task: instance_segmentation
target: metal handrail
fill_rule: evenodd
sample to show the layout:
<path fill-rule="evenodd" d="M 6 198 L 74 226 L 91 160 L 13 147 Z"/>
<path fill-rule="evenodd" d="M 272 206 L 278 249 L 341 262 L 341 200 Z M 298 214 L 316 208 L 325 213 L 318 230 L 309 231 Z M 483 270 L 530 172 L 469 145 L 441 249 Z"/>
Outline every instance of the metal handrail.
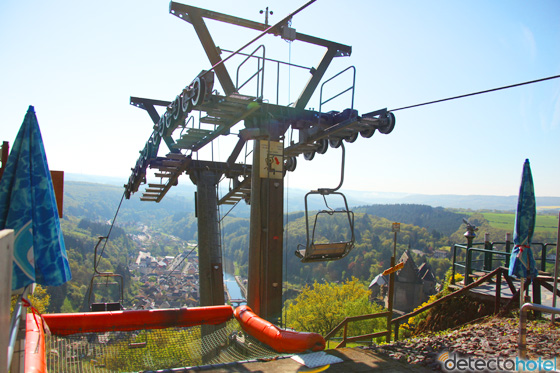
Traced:
<path fill-rule="evenodd" d="M 473 264 L 483 262 L 483 268 L 479 271 L 488 272 L 493 269 L 492 262 L 495 255 L 503 256 L 509 259 L 511 247 L 513 247 L 513 242 L 509 241 L 501 242 L 491 242 L 487 242 L 473 243 L 470 247 L 465 245 L 457 244 L 453 245 L 452 281 L 452 285 L 454 282 L 455 268 L 464 268 L 465 283 L 467 284 L 471 282 L 470 276 L 472 273 L 472 268 Z M 549 247 L 556 247 L 556 244 L 552 243 L 537 243 L 531 243 L 531 247 L 540 246 L 541 256 L 534 259 L 542 261 L 541 262 L 540 270 L 544 272 L 546 269 L 546 253 Z M 466 254 L 465 261 L 457 261 L 457 250 L 462 249 L 466 250 Z M 485 253 L 484 258 L 475 260 L 472 259 L 473 252 Z M 505 245 L 506 252 L 493 249 L 497 245 Z M 484 246 L 484 248 L 480 248 L 475 246 Z"/>
<path fill-rule="evenodd" d="M 261 58 L 265 61 L 272 62 L 277 64 L 276 89 L 276 104 L 279 105 L 280 83 L 279 85 L 280 77 L 280 65 L 284 65 L 297 68 L 303 69 L 309 71 L 313 69 L 310 67 L 304 66 L 292 63 L 274 59 L 256 56 L 250 54 L 239 52 L 238 55 L 246 56 L 247 57 L 261 59 Z M 234 53 L 233 51 L 225 49 L 221 49 L 222 52 L 230 53 Z"/>
<path fill-rule="evenodd" d="M 353 110 L 354 101 L 355 85 L 356 73 L 356 69 L 353 65 L 348 67 L 337 74 L 323 82 L 320 89 L 319 113 L 322 113 L 322 105 L 329 102 L 347 92 L 351 90 L 352 91 L 351 106 L 350 110 Z M 329 98 L 323 101 L 322 97 L 323 89 L 326 84 L 350 69 L 354 70 L 353 71 L 353 78 L 352 85 L 348 88 Z"/>
<path fill-rule="evenodd" d="M 22 294 L 18 298 L 12 316 L 10 324 L 10 330 L 8 350 L 8 368 L 11 367 L 12 358 L 15 350 L 15 346 L 19 332 L 21 319 L 24 317 L 23 313 L 24 309 L 23 304 L 23 298 L 26 297 L 30 290 L 30 285 L 24 288 Z"/>
<path fill-rule="evenodd" d="M 548 247 L 554 247 L 558 246 L 554 243 L 543 243 L 545 244 L 540 243 L 536 243 L 531 245 L 540 245 L 542 246 L 541 251 L 541 271 L 546 272 L 546 262 L 547 264 L 546 254 Z"/>
<path fill-rule="evenodd" d="M 8 350 L 8 362 L 7 366 L 10 368 L 13 355 L 18 334 L 21 317 L 22 313 L 22 308 L 23 310 L 21 298 L 16 304 L 12 317 L 10 327 L 10 334 Z"/>
<path fill-rule="evenodd" d="M 257 88 L 256 97 L 262 98 L 264 94 L 264 70 L 266 58 L 265 57 L 265 46 L 261 44 L 238 65 L 236 76 L 236 89 L 238 92 L 242 88 L 248 83 L 255 77 L 257 77 Z M 257 57 L 257 71 L 252 75 L 244 82 L 240 86 L 239 81 L 239 76 L 240 68 L 252 57 L 258 52 L 262 47 L 262 57 Z M 260 84 L 260 96 L 259 93 L 259 82 Z M 262 60 L 262 68 L 261 65 L 261 58 Z M 258 75 L 262 75 L 262 78 Z"/>
<path fill-rule="evenodd" d="M 527 353 L 526 345 L 527 325 L 527 310 L 531 309 L 532 310 L 554 314 L 560 314 L 560 308 L 556 308 L 532 303 L 524 303 L 520 310 L 519 323 L 518 350 L 519 358 L 525 360 Z"/>

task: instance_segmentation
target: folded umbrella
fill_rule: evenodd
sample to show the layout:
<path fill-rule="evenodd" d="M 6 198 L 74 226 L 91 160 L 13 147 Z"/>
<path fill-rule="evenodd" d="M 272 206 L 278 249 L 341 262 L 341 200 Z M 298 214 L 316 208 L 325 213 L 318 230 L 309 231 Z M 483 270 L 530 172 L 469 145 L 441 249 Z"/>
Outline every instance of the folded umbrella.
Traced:
<path fill-rule="evenodd" d="M 509 275 L 521 278 L 531 278 L 536 277 L 538 273 L 535 260 L 530 246 L 534 230 L 536 217 L 536 203 L 532 176 L 529 161 L 527 158 L 524 163 L 521 183 L 519 193 L 514 230 L 514 245 L 510 258 Z"/>
<path fill-rule="evenodd" d="M 48 286 L 58 286 L 72 279 L 58 214 L 54 191 L 39 127 L 33 106 L 29 106 L 28 112 L 13 144 L 0 184 L 0 229 L 13 229 L 15 233 L 14 252 L 14 264 L 12 278 L 12 289 L 17 290 L 34 282 Z"/>

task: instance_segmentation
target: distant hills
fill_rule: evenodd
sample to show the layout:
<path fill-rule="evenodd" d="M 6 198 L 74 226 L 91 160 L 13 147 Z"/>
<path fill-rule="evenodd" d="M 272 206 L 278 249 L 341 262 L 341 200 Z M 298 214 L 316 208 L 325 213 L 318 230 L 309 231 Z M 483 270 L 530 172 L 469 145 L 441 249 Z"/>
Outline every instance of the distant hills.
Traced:
<path fill-rule="evenodd" d="M 489 210 L 516 211 L 518 196 L 467 195 L 426 195 L 422 194 L 390 193 L 360 192 L 350 191 L 346 194 L 364 202 L 360 204 L 419 204 L 428 205 L 433 207 L 456 208 L 478 210 Z M 548 208 L 554 211 L 560 211 L 560 197 L 537 197 L 537 209 L 542 208 Z"/>
<path fill-rule="evenodd" d="M 466 195 L 429 195 L 423 194 L 355 191 L 344 189 L 340 190 L 347 196 L 349 206 L 361 206 L 373 204 L 420 204 L 435 207 L 453 208 L 477 210 L 488 210 L 515 211 L 517 203 L 517 196 Z M 109 177 L 66 173 L 65 177 L 66 181 L 77 181 L 111 185 L 121 187 L 127 182 L 126 178 Z M 193 202 L 194 194 L 196 187 L 187 178 L 179 181 L 179 185 L 171 189 L 167 196 L 175 196 L 186 197 L 187 202 Z M 287 208 L 289 212 L 304 210 L 304 196 L 309 191 L 300 189 L 290 188 L 288 195 Z M 560 197 L 537 197 L 537 208 L 555 212 L 560 211 Z M 236 215 L 241 216 L 248 214 L 249 210 L 239 206 L 236 210 Z M 310 209 L 323 208 L 321 203 L 310 202 Z M 136 194 L 131 200 L 137 201 L 140 193 Z"/>

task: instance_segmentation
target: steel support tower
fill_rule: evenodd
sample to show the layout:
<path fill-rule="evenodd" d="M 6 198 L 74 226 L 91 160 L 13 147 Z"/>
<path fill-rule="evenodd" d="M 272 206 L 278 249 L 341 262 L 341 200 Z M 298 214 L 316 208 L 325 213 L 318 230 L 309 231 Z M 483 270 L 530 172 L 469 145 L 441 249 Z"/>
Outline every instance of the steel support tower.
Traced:
<path fill-rule="evenodd" d="M 201 306 L 223 304 L 223 278 L 217 205 L 233 205 L 242 200 L 249 201 L 251 206 L 248 287 L 248 305 L 260 316 L 272 322 L 278 322 L 282 312 L 283 248 L 283 215 L 284 175 L 295 170 L 297 157 L 303 154 L 305 159 L 311 160 L 316 152 L 322 154 L 329 147 L 338 147 L 342 141 L 353 142 L 358 136 L 371 137 L 376 130 L 387 135 L 394 128 L 394 116 L 385 109 L 374 111 L 361 115 L 353 107 L 355 74 L 350 88 L 329 99 L 320 98 L 319 111 L 306 109 L 311 98 L 321 82 L 331 61 L 336 57 L 350 56 L 352 47 L 301 33 L 290 27 L 292 17 L 315 0 L 312 0 L 273 26 L 175 2 L 170 2 L 170 13 L 192 25 L 207 55 L 211 68 L 202 71 L 171 101 L 131 97 L 131 104 L 147 111 L 154 124 L 154 130 L 145 145 L 125 187 L 125 194 L 128 199 L 143 184 L 147 184 L 140 200 L 159 202 L 171 187 L 177 185 L 178 177 L 186 172 L 197 186 L 197 212 L 198 220 Z M 318 66 L 309 69 L 310 77 L 294 105 L 285 106 L 271 103 L 263 97 L 264 65 L 269 62 L 262 46 L 262 56 L 241 51 L 265 35 L 275 35 L 291 41 L 307 43 L 327 48 Z M 205 19 L 223 22 L 257 31 L 258 36 L 242 48 L 223 59 L 206 26 Z M 194 160 L 193 155 L 219 137 L 229 135 L 231 128 L 243 121 L 245 127 L 239 131 L 237 143 L 226 162 Z M 257 94 L 249 95 L 242 93 L 245 82 L 232 79 L 226 66 L 229 57 L 241 55 L 258 60 L 258 68 L 252 76 L 257 82 Z M 352 94 L 351 106 L 339 112 L 321 113 L 321 105 L 342 94 Z M 233 188 L 219 201 L 216 192 L 216 184 L 222 175 L 232 180 Z M 206 129 L 187 125 L 192 111 L 206 113 L 199 122 L 212 128 Z M 252 163 L 237 161 L 243 148 L 249 142 L 253 143 Z M 284 135 L 289 128 L 299 131 L 299 141 L 287 144 Z M 147 168 L 156 169 L 155 175 L 161 182 L 153 183 L 147 181 Z M 162 139 L 170 151 L 165 157 L 157 156 Z M 215 77 L 224 93 L 220 94 L 214 90 Z M 156 106 L 166 107 L 162 116 L 157 112 Z"/>

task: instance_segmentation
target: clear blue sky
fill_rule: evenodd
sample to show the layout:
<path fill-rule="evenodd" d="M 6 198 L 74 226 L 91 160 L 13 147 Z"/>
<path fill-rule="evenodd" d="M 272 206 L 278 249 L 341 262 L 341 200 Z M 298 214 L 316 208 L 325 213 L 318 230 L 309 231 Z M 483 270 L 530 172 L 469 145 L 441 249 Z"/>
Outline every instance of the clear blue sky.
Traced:
<path fill-rule="evenodd" d="M 167 0 L 75 1 L 27 1 L 5 0 L 0 3 L 0 80 L 1 140 L 13 141 L 29 104 L 35 106 L 51 168 L 73 173 L 118 176 L 126 180 L 153 128 L 148 114 L 128 104 L 130 95 L 171 101 L 199 72 L 210 66 L 191 25 L 169 14 Z M 560 1 L 349 1 L 319 0 L 294 17 L 293 24 L 297 31 L 353 46 L 352 56 L 336 59 L 325 76 L 330 77 L 351 64 L 357 68 L 355 107 L 361 114 L 386 107 L 390 109 L 560 74 Z M 540 196 L 560 196 L 560 79 L 395 113 L 397 122 L 394 132 L 387 136 L 377 133 L 370 139 L 361 138 L 347 147 L 345 190 L 442 194 L 517 195 L 524 158 L 531 160 L 536 193 Z M 339 153 L 333 149 L 309 163 L 299 157 L 298 169 L 287 179 L 288 187 L 307 189 L 337 185 Z M 269 35 L 263 39 L 268 57 L 315 67 L 325 50 L 297 42 L 291 44 Z M 188 4 L 258 21 L 265 20 L 258 12 L 268 4 L 262 1 L 211 1 L 191 0 Z M 233 51 L 255 36 L 255 32 L 224 24 L 207 21 L 217 45 Z M 307 72 L 282 70 L 281 103 L 294 102 L 308 77 Z M 301 0 L 269 1 L 273 24 L 306 2 Z M 223 159 L 229 155 L 234 136 L 222 139 L 215 157 Z M 349 99 L 341 97 L 336 109 L 349 108 Z M 318 99 L 315 95 L 309 106 L 317 108 Z M 266 80 L 270 90 L 276 83 Z M 187 175 L 179 182 L 190 183 Z"/>

